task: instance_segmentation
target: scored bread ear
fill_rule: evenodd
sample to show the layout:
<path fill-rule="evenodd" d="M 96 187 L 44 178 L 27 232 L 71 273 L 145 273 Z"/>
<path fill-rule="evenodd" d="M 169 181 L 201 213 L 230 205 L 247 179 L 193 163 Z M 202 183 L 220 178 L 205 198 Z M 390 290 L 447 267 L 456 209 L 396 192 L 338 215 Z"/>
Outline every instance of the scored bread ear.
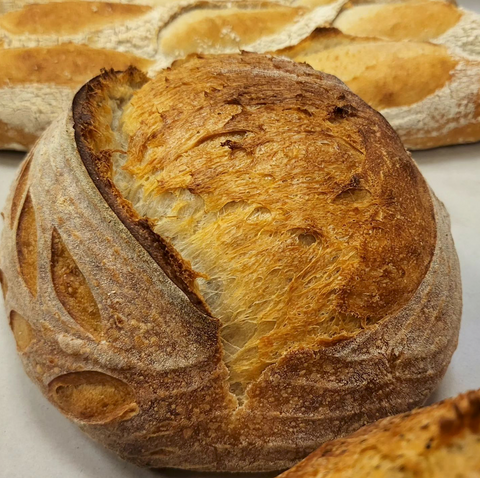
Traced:
<path fill-rule="evenodd" d="M 457 54 L 476 57 L 480 57 L 480 15 L 464 10 L 444 1 L 418 0 L 412 2 L 398 3 L 364 4 L 344 9 L 332 25 L 346 34 L 362 37 L 376 37 L 380 39 L 396 41 L 428 41 L 446 46 Z"/>
<path fill-rule="evenodd" d="M 446 47 L 425 42 L 392 42 L 371 38 L 352 37 L 331 28 L 317 31 L 298 45 L 276 52 L 276 54 L 287 56 L 299 62 L 306 62 L 316 69 L 339 77 L 359 96 L 384 115 L 401 137 L 408 149 L 424 149 L 445 145 L 478 141 L 480 137 L 480 101 L 478 90 L 480 79 L 480 62 L 453 54 Z"/>

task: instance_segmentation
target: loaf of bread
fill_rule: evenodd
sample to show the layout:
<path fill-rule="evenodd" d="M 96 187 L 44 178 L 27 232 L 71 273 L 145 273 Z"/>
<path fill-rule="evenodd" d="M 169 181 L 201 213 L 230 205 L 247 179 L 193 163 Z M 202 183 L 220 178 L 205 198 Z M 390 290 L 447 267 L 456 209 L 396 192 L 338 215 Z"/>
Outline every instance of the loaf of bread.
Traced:
<path fill-rule="evenodd" d="M 412 149 L 424 149 L 447 145 L 474 142 L 480 140 L 480 61 L 455 54 L 444 46 L 425 42 L 401 41 L 395 42 L 373 38 L 351 36 L 334 29 L 322 29 L 316 31 L 298 45 L 275 52 L 278 56 L 286 56 L 299 62 L 306 62 L 316 69 L 338 76 L 356 93 L 385 116 L 400 136 L 406 147 Z"/>
<path fill-rule="evenodd" d="M 361 5 L 346 9 L 338 16 L 333 25 L 346 34 L 359 37 L 375 37 L 381 40 L 407 41 L 426 41 L 444 45 L 460 55 L 479 59 L 480 55 L 480 15 L 458 8 L 451 4 L 441 1 L 417 0 L 411 2 L 371 5 Z"/>
<path fill-rule="evenodd" d="M 359 95 L 386 116 L 409 149 L 420 149 L 480 140 L 479 67 L 479 15 L 460 10 L 446 2 L 430 0 L 355 6 L 346 0 L 278 0 L 274 3 L 255 0 L 227 2 L 216 1 L 200 2 L 175 0 L 156 2 L 152 0 L 151 5 L 80 2 L 33 4 L 0 16 L 0 62 L 4 67 L 0 75 L 0 148 L 27 150 L 58 113 L 66 107 L 80 85 L 99 72 L 101 67 L 123 70 L 129 63 L 152 74 L 191 53 L 231 53 L 243 50 L 284 54 L 298 61 L 306 61 L 316 68 L 338 76 Z M 339 34 L 334 30 L 316 32 L 309 36 L 315 28 L 328 25 L 335 20 L 336 27 L 343 30 L 342 46 L 332 44 L 331 38 Z M 427 40 L 444 45 L 435 49 Z"/>
<path fill-rule="evenodd" d="M 156 7 L 98 2 L 71 2 L 28 5 L 22 9 L 0 16 L 0 119 L 0 149 L 28 149 L 61 110 L 67 108 L 74 94 L 82 84 L 100 72 L 99 68 L 125 69 L 128 63 L 146 70 L 153 61 L 157 70 L 170 65 L 174 60 L 195 52 L 237 52 L 241 49 L 256 51 L 265 51 L 294 45 L 309 35 L 314 29 L 331 23 L 347 0 L 278 0 L 274 2 L 261 2 L 254 0 L 232 2 L 214 1 L 176 1 L 161 2 Z"/>
<path fill-rule="evenodd" d="M 150 467 L 173 467 L 208 471 L 262 471 L 288 468 L 326 441 L 352 432 L 362 425 L 422 404 L 442 378 L 456 347 L 461 315 L 461 288 L 458 261 L 450 232 L 448 216 L 388 123 L 337 79 L 286 59 L 247 53 L 240 55 L 192 56 L 149 79 L 133 67 L 122 73 L 107 72 L 86 84 L 75 97 L 70 109 L 50 126 L 27 157 L 6 206 L 0 260 L 7 312 L 25 369 L 49 400 L 93 437 L 131 462 Z"/>
<path fill-rule="evenodd" d="M 361 5 L 366 5 L 371 4 L 369 5 L 380 4 L 392 4 L 411 3 L 418 2 L 418 0 L 350 0 L 346 5 L 347 8 L 352 6 Z M 434 1 L 432 2 L 442 1 L 450 4 L 457 5 L 456 0 L 424 0 L 427 1 Z M 14 0 L 14 3 L 17 3 L 17 1 Z M 61 1 L 57 0 L 55 1 Z M 34 2 L 37 3 L 39 2 Z"/>
<path fill-rule="evenodd" d="M 480 476 L 480 391 L 472 391 L 429 407 L 401 415 L 384 419 L 374 424 L 365 427 L 347 438 L 326 443 L 297 466 L 281 475 L 281 478 L 409 478 L 440 478 L 467 477 L 475 478 Z"/>
<path fill-rule="evenodd" d="M 0 4 L 0 14 L 1 14 L 11 11 L 19 10 L 28 5 L 35 4 L 58 3 L 65 3 L 65 0 L 3 0 Z M 190 0 L 116 0 L 115 3 L 126 4 L 132 4 L 156 6 L 165 6 L 169 4 L 179 3 L 186 4 Z M 378 4 L 401 3 L 413 2 L 418 0 L 349 0 L 348 5 Z M 240 3 L 244 3 L 244 0 L 229 0 L 230 4 L 237 2 Z M 280 0 L 287 5 L 295 0 Z M 456 0 L 445 0 L 447 3 L 456 4 Z M 94 2 L 97 0 L 79 0 L 85 2 L 91 1 Z M 329 3 L 329 0 L 324 0 L 324 3 Z M 436 0 L 428 0 L 431 1 L 438 1 Z M 266 2 L 260 2 L 264 4 Z"/>

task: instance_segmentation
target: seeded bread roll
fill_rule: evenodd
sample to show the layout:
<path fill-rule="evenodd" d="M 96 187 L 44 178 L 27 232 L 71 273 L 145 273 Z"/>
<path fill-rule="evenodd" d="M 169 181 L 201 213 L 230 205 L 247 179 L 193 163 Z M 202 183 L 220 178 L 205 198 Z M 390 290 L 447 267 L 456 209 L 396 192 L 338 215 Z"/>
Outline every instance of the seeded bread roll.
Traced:
<path fill-rule="evenodd" d="M 461 290 L 458 261 L 450 233 L 448 217 L 389 124 L 334 77 L 284 59 L 245 53 L 241 55 L 194 56 L 175 64 L 151 80 L 137 70 L 105 74 L 89 82 L 76 96 L 70 110 L 52 124 L 28 156 L 6 206 L 0 260 L 7 312 L 26 371 L 52 403 L 90 435 L 129 461 L 148 467 L 172 467 L 209 471 L 263 471 L 289 468 L 325 441 L 350 433 L 366 423 L 421 405 L 442 378 L 456 347 L 461 313 Z"/>
<path fill-rule="evenodd" d="M 480 391 L 472 391 L 429 407 L 401 415 L 384 419 L 363 428 L 347 438 L 326 443 L 297 466 L 281 475 L 281 478 L 387 478 L 409 478 L 480 477 Z"/>

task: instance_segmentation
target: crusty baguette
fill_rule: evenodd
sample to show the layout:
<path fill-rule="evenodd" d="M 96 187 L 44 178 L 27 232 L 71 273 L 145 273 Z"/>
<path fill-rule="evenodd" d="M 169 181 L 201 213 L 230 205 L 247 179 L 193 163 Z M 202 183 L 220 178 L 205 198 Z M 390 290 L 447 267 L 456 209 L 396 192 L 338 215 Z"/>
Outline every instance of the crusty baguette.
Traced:
<path fill-rule="evenodd" d="M 119 70 L 127 69 L 130 64 L 146 70 L 152 61 L 132 55 L 112 50 L 95 49 L 84 45 L 64 44 L 56 46 L 8 49 L 0 50 L 0 63 L 3 67 L 0 71 L 0 144 L 3 149 L 29 149 L 40 135 L 71 99 L 78 87 L 96 74 L 106 65 Z"/>
<path fill-rule="evenodd" d="M 419 0 L 349 0 L 347 7 L 359 5 L 363 5 L 388 4 L 392 4 L 407 3 L 416 2 Z M 457 0 L 425 0 L 428 1 L 443 1 L 450 4 L 457 5 Z"/>
<path fill-rule="evenodd" d="M 400 136 L 409 149 L 425 149 L 444 145 L 473 142 L 480 140 L 480 60 L 466 58 L 453 53 L 443 46 L 420 42 L 388 42 L 374 38 L 349 36 L 333 29 L 317 30 L 308 38 L 296 46 L 275 52 L 301 62 L 306 62 L 317 69 L 338 76 L 356 93 L 385 116 Z"/>
<path fill-rule="evenodd" d="M 480 474 L 480 391 L 472 391 L 431 406 L 401 415 L 387 418 L 361 429 L 347 438 L 326 443 L 297 466 L 281 475 L 281 478 L 451 478 L 478 478 Z"/>
<path fill-rule="evenodd" d="M 341 39 L 335 30 L 312 33 L 317 26 L 329 24 L 346 4 L 346 0 L 280 0 L 275 3 L 252 0 L 231 2 L 187 0 L 183 2 L 167 2 L 159 6 L 75 2 L 29 5 L 0 17 L 0 61 L 20 71 L 25 57 L 30 54 L 27 64 L 35 68 L 48 58 L 48 48 L 61 48 L 58 44 L 86 45 L 82 54 L 85 62 L 92 58 L 91 66 L 79 82 L 63 85 L 63 77 L 78 77 L 78 71 L 72 70 L 74 61 L 58 62 L 52 53 L 52 81 L 38 85 L 33 74 L 29 83 L 10 76 L 9 68 L 4 69 L 5 82 L 0 87 L 0 148 L 27 149 L 68 101 L 74 92 L 88 77 L 86 73 L 96 72 L 101 64 L 106 68 L 116 68 L 130 57 L 133 65 L 143 67 L 151 75 L 190 53 L 228 53 L 244 50 L 285 55 L 298 61 L 306 61 L 315 67 L 338 76 L 390 120 L 408 148 L 417 149 L 478 141 L 480 137 L 479 61 L 474 54 L 480 48 L 478 15 L 466 13 L 443 1 L 415 1 L 399 4 L 352 7 L 343 11 L 335 22 L 346 30 L 358 30 L 358 36 L 346 35 Z M 366 38 L 359 11 L 373 12 L 382 17 L 367 29 L 387 38 Z M 406 18 L 392 34 L 389 21 L 392 16 L 400 18 Z M 418 41 L 426 39 L 441 43 L 445 47 L 437 47 Z M 343 44 L 325 51 L 334 37 Z M 385 41 L 412 39 L 409 45 Z M 430 23 L 428 34 L 419 33 Z M 38 98 L 32 101 L 33 92 L 38 92 Z M 389 49 L 395 50 L 396 55 L 389 55 Z"/>
<path fill-rule="evenodd" d="M 64 0 L 2 0 L 0 3 L 0 14 L 8 12 L 22 9 L 24 6 L 33 4 L 56 3 L 64 2 Z M 155 6 L 179 3 L 180 0 L 116 0 L 116 3 L 134 4 Z M 417 0 L 349 0 L 349 3 L 353 5 L 387 3 L 397 3 L 415 1 Z M 456 0 L 444 0 L 449 3 L 456 4 Z M 238 2 L 243 0 L 230 0 L 230 3 Z M 283 0 L 287 4 L 293 1 L 291 0 Z M 80 0 L 83 1 L 97 1 L 95 0 Z M 433 2 L 438 0 L 429 0 Z"/>
<path fill-rule="evenodd" d="M 105 73 L 82 87 L 69 109 L 50 126 L 28 156 L 5 209 L 0 264 L 7 313 L 27 373 L 58 408 L 91 435 L 127 459 L 144 466 L 233 471 L 258 471 L 288 468 L 325 441 L 353 432 L 365 423 L 421 405 L 443 377 L 457 343 L 461 311 L 461 282 L 448 217 L 389 124 L 336 78 L 290 60 L 247 53 L 241 55 L 195 56 L 179 61 L 150 81 L 137 70 Z"/>
<path fill-rule="evenodd" d="M 458 8 L 453 5 L 443 1 L 416 0 L 411 2 L 391 4 L 363 5 L 345 9 L 337 18 L 333 25 L 344 33 L 355 36 L 376 37 L 380 39 L 398 41 L 404 40 L 415 41 L 428 41 L 443 45 L 463 56 L 468 56 L 480 58 L 480 15 Z"/>
<path fill-rule="evenodd" d="M 0 89 L 0 148 L 28 149 L 52 120 L 68 103 L 82 83 L 100 72 L 100 68 L 124 69 L 130 63 L 145 70 L 155 60 L 157 70 L 169 65 L 176 59 L 193 52 L 233 52 L 241 50 L 264 51 L 295 44 L 306 37 L 318 26 L 330 23 L 347 0 L 307 0 L 268 2 L 246 1 L 229 2 L 215 1 L 191 1 L 169 2 L 154 8 L 137 5 L 111 4 L 99 2 L 72 2 L 29 5 L 22 9 L 0 16 L 0 63 L 2 67 Z M 49 71 L 49 81 L 37 81 L 37 72 Z M 67 58 L 70 49 L 73 56 Z"/>

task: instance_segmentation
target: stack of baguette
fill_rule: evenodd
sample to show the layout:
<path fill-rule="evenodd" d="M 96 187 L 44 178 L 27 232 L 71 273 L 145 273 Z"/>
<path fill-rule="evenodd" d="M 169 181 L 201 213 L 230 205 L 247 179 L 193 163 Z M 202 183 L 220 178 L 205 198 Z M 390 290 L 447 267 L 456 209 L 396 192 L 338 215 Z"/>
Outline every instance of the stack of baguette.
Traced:
<path fill-rule="evenodd" d="M 480 16 L 456 7 L 453 2 L 440 0 L 235 0 L 227 2 L 220 0 L 137 0 L 119 3 L 84 1 L 65 2 L 42 0 L 40 4 L 25 0 L 12 0 L 1 3 L 0 23 L 0 149 L 28 150 L 41 133 L 67 104 L 79 87 L 103 68 L 121 70 L 132 64 L 151 75 L 191 53 L 230 53 L 243 50 L 286 56 L 337 76 L 388 119 L 409 149 L 423 149 L 452 144 L 474 142 L 480 140 Z"/>

